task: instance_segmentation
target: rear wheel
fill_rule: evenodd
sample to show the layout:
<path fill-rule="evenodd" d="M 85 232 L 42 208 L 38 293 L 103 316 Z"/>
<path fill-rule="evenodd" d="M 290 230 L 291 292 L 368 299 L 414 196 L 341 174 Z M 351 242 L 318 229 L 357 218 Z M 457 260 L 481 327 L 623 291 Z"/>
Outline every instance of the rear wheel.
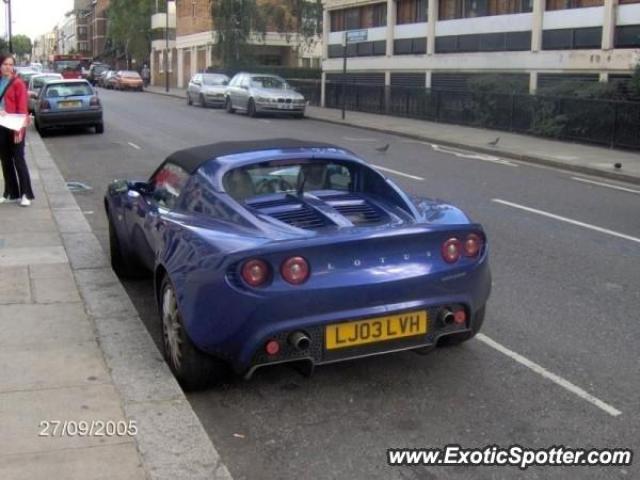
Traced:
<path fill-rule="evenodd" d="M 104 132 L 104 124 L 102 123 L 100 123 L 95 125 L 95 133 L 98 134 L 103 134 Z"/>
<path fill-rule="evenodd" d="M 185 329 L 184 324 L 178 304 L 174 287 L 166 274 L 162 281 L 159 300 L 162 325 L 164 356 L 170 368 L 181 385 L 187 390 L 193 390 L 205 388 L 210 385 L 220 383 L 228 378 L 229 372 L 228 366 L 224 362 L 201 351 L 194 345 Z"/>
<path fill-rule="evenodd" d="M 247 115 L 250 117 L 255 117 L 256 115 L 256 110 L 255 103 L 253 99 L 249 99 L 248 105 L 247 108 Z"/>
<path fill-rule="evenodd" d="M 207 106 L 206 101 L 204 95 L 200 94 L 199 97 L 199 103 L 202 108 L 206 108 Z"/>
<path fill-rule="evenodd" d="M 187 103 L 188 105 L 192 105 L 193 102 L 189 93 L 187 93 Z"/>
<path fill-rule="evenodd" d="M 444 337 L 438 342 L 438 346 L 454 346 L 465 342 L 473 338 L 480 330 L 484 321 L 486 305 L 484 305 L 478 310 L 477 310 L 473 318 L 470 331 L 458 334 L 448 335 Z"/>
<path fill-rule="evenodd" d="M 228 114 L 229 113 L 234 113 L 235 111 L 235 110 L 232 105 L 232 103 L 230 97 L 227 97 L 225 103 L 225 108 Z"/>

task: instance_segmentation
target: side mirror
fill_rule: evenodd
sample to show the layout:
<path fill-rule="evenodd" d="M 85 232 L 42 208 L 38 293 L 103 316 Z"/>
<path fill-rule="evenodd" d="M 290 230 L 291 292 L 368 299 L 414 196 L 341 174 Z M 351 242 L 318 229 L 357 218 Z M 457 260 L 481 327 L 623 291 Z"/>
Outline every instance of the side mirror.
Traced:
<path fill-rule="evenodd" d="M 36 99 L 37 99 L 38 96 L 38 92 L 34 91 L 30 91 L 29 94 L 29 98 Z"/>
<path fill-rule="evenodd" d="M 226 86 L 230 83 L 226 80 L 224 80 L 222 83 L 222 85 Z"/>
<path fill-rule="evenodd" d="M 125 180 L 121 179 L 117 179 L 112 181 L 108 188 L 108 190 L 111 195 L 118 195 L 127 192 L 130 188 L 129 183 Z"/>

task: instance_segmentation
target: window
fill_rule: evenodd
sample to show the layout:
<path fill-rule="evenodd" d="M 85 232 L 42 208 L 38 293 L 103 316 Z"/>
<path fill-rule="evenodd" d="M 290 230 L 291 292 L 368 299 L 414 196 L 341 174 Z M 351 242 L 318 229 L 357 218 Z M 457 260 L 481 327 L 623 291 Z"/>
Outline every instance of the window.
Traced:
<path fill-rule="evenodd" d="M 352 185 L 351 172 L 347 167 L 330 162 L 320 162 L 306 163 L 263 166 L 251 166 L 233 169 L 224 175 L 223 184 L 225 191 L 234 199 L 240 201 L 259 195 L 266 195 L 276 193 L 293 193 L 301 190 L 307 192 L 321 190 L 334 190 L 349 191 Z"/>
<path fill-rule="evenodd" d="M 640 48 L 640 25 L 630 25 L 628 26 L 620 26 L 616 27 L 615 38 L 615 48 Z"/>
<path fill-rule="evenodd" d="M 578 49 L 598 49 L 601 47 L 602 31 L 602 27 L 594 27 L 590 28 L 569 29 L 547 30 L 543 31 L 542 49 L 547 50 Z"/>
<path fill-rule="evenodd" d="M 156 172 L 150 182 L 153 187 L 153 198 L 157 201 L 159 206 L 169 209 L 175 208 L 177 200 L 182 190 L 186 184 L 189 178 L 189 174 L 178 165 L 167 163 Z"/>
<path fill-rule="evenodd" d="M 442 20 L 465 18 L 471 18 L 483 16 L 489 16 L 532 12 L 533 0 L 440 0 L 439 19 Z M 593 0 L 583 0 L 587 2 Z"/>
<path fill-rule="evenodd" d="M 331 20 L 331 32 L 350 30 L 355 30 L 367 28 L 381 27 L 386 25 L 386 3 L 378 3 L 380 4 L 368 5 L 363 7 L 351 8 L 342 10 L 338 10 L 330 12 Z"/>
<path fill-rule="evenodd" d="M 547 0 L 546 7 L 546 11 L 555 10 L 568 9 L 601 6 L 604 4 L 604 0 Z"/>
<path fill-rule="evenodd" d="M 398 0 L 397 5 L 397 15 L 396 24 L 403 24 L 425 22 L 427 21 L 427 0 Z"/>

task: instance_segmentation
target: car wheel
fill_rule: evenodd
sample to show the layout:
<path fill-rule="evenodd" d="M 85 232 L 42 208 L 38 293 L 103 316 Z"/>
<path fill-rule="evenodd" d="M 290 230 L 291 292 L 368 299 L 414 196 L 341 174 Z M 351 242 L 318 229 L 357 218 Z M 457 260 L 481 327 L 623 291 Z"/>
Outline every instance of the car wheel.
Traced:
<path fill-rule="evenodd" d="M 206 108 L 207 106 L 205 98 L 201 93 L 199 96 L 199 103 L 202 108 Z"/>
<path fill-rule="evenodd" d="M 294 118 L 299 119 L 303 119 L 305 118 L 305 114 L 303 111 L 302 113 L 298 113 L 294 114 Z"/>
<path fill-rule="evenodd" d="M 251 98 L 248 103 L 247 110 L 247 115 L 250 117 L 255 117 L 256 115 L 256 109 L 254 100 Z"/>
<path fill-rule="evenodd" d="M 235 113 L 235 109 L 233 108 L 232 103 L 230 97 L 227 97 L 225 103 L 225 108 L 228 114 L 229 113 Z"/>
<path fill-rule="evenodd" d="M 107 212 L 108 221 L 109 245 L 112 270 L 120 277 L 127 278 L 133 278 L 140 277 L 144 271 L 135 258 L 123 250 L 117 235 L 111 214 Z"/>
<path fill-rule="evenodd" d="M 104 124 L 102 123 L 95 125 L 95 133 L 98 134 L 103 134 L 104 132 Z"/>
<path fill-rule="evenodd" d="M 480 330 L 484 321 L 486 305 L 484 305 L 478 310 L 477 310 L 473 318 L 470 331 L 458 334 L 444 336 L 438 343 L 438 346 L 453 346 L 458 345 L 471 339 L 476 336 L 476 335 Z"/>
<path fill-rule="evenodd" d="M 187 103 L 188 105 L 192 105 L 193 102 L 189 93 L 187 93 Z"/>
<path fill-rule="evenodd" d="M 222 361 L 201 351 L 194 345 L 185 329 L 184 324 L 178 304 L 174 287 L 166 274 L 161 285 L 159 301 L 162 326 L 163 348 L 165 359 L 177 379 L 185 390 L 194 390 L 201 389 L 213 384 L 218 384 L 228 378 L 229 372 L 228 366 Z"/>

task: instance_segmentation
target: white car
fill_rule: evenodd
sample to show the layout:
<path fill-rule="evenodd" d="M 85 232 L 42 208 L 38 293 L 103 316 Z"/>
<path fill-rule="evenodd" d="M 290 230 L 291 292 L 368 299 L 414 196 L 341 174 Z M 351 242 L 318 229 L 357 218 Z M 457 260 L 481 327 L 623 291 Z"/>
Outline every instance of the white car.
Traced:
<path fill-rule="evenodd" d="M 230 78 L 223 74 L 205 73 L 194 74 L 190 81 L 187 90 L 187 102 L 190 106 L 196 101 L 202 108 L 211 105 L 221 107 L 225 105 L 225 93 L 226 87 Z"/>
<path fill-rule="evenodd" d="M 35 105 L 38 100 L 38 98 L 40 91 L 46 82 L 50 80 L 63 79 L 62 75 L 57 73 L 47 73 L 41 74 L 34 75 L 30 78 L 28 86 L 28 108 L 30 113 L 33 113 L 35 110 Z"/>

